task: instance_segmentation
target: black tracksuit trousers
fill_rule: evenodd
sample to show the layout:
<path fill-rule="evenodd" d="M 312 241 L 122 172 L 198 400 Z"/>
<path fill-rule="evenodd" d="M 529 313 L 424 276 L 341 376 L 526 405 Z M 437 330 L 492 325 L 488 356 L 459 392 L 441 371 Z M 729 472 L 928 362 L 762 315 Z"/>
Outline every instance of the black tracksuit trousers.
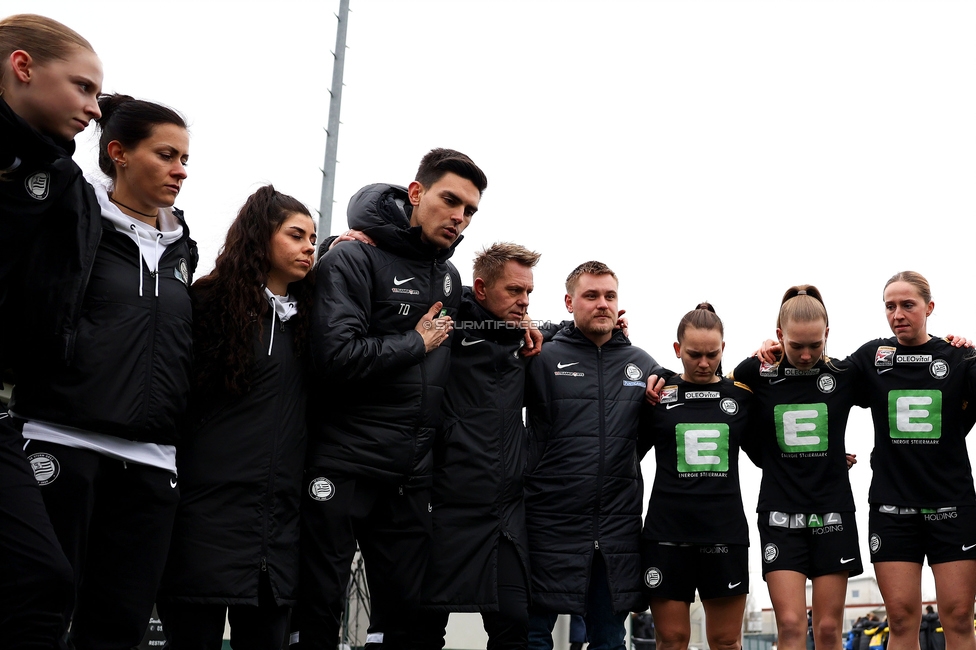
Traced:
<path fill-rule="evenodd" d="M 63 612 L 73 605 L 72 570 L 58 541 L 45 507 L 38 484 L 23 448 L 26 442 L 5 411 L 0 413 L 0 648 L 26 650 L 54 648 L 63 631 Z"/>
<path fill-rule="evenodd" d="M 299 650 L 333 650 L 337 647 L 344 602 L 357 542 L 364 558 L 367 582 L 373 599 L 383 602 L 384 618 L 382 625 L 385 647 L 396 650 L 405 648 L 415 623 L 411 615 L 419 600 L 422 579 L 426 570 L 431 534 L 430 492 L 428 488 L 409 489 L 371 479 L 331 476 L 314 467 L 306 470 L 301 516 L 301 561 L 299 601 L 293 630 L 299 631 Z M 308 489 L 326 479 L 331 483 L 332 489 L 325 492 Z"/>

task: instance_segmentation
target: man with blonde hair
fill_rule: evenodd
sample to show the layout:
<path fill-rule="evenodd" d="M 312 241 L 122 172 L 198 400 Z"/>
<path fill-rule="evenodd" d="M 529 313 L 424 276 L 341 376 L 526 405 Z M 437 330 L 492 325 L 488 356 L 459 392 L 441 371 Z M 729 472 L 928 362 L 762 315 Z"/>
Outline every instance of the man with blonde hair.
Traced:
<path fill-rule="evenodd" d="M 433 541 L 422 598 L 435 611 L 425 614 L 424 647 L 442 648 L 449 612 L 481 612 L 491 648 L 525 647 L 528 627 L 527 549 L 522 481 L 527 449 L 522 413 L 526 360 L 522 352 L 529 297 L 533 289 L 533 269 L 541 255 L 514 243 L 497 243 L 481 251 L 474 260 L 474 286 L 464 288 L 452 348 L 450 377 L 442 407 L 442 425 L 434 444 L 433 495 Z"/>

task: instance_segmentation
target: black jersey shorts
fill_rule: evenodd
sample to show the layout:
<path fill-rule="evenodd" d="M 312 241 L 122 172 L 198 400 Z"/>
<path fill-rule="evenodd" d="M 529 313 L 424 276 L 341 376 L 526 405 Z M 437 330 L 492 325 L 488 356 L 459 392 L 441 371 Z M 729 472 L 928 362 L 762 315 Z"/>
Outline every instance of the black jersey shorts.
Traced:
<path fill-rule="evenodd" d="M 927 556 L 929 565 L 961 560 L 976 559 L 976 506 L 968 506 L 933 508 L 911 508 L 872 504 L 869 513 L 869 545 L 872 563 L 894 561 L 921 563 Z"/>
<path fill-rule="evenodd" d="M 695 599 L 696 589 L 702 600 L 734 596 L 748 593 L 749 584 L 748 561 L 748 547 L 744 545 L 708 545 L 676 544 L 641 540 L 641 546 L 644 592 L 647 598 L 661 598 L 692 603 Z"/>
<path fill-rule="evenodd" d="M 863 572 L 854 512 L 815 514 L 795 514 L 770 511 L 759 513 L 758 523 L 762 552 L 762 571 L 764 578 L 770 572 L 782 570 L 796 571 L 810 578 L 848 571 L 849 576 L 856 576 Z"/>

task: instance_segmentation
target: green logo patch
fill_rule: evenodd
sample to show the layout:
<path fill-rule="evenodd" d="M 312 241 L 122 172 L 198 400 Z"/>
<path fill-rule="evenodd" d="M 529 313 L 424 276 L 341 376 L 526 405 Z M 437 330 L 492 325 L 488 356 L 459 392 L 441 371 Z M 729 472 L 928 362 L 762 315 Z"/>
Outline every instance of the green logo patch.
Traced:
<path fill-rule="evenodd" d="M 723 423 L 676 424 L 677 466 L 679 473 L 711 471 L 712 472 L 727 472 L 729 468 L 729 426 Z"/>
<path fill-rule="evenodd" d="M 819 452 L 828 450 L 828 417 L 827 406 L 824 402 L 816 404 L 783 404 L 774 406 L 774 415 L 777 439 L 781 451 L 788 453 Z"/>
<path fill-rule="evenodd" d="M 941 439 L 942 411 L 942 396 L 940 390 L 893 390 L 889 392 L 888 409 L 890 437 L 894 439 Z"/>

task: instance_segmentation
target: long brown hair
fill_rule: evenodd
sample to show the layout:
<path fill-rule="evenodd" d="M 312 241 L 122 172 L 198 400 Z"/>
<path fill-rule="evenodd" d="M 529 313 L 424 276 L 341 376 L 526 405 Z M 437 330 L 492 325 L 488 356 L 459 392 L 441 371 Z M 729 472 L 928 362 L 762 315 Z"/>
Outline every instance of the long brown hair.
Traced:
<path fill-rule="evenodd" d="M 298 213 L 310 216 L 307 207 L 296 199 L 276 191 L 271 184 L 259 189 L 248 198 L 230 227 L 213 271 L 194 283 L 194 345 L 195 381 L 198 389 L 208 393 L 221 387 L 229 393 L 239 395 L 246 393 L 249 388 L 248 370 L 254 361 L 256 335 L 263 333 L 262 318 L 269 306 L 264 291 L 271 268 L 270 241 L 290 214 Z M 305 278 L 289 285 L 289 294 L 298 302 L 295 333 L 296 348 L 300 355 L 304 353 L 314 272 L 310 272 Z"/>

